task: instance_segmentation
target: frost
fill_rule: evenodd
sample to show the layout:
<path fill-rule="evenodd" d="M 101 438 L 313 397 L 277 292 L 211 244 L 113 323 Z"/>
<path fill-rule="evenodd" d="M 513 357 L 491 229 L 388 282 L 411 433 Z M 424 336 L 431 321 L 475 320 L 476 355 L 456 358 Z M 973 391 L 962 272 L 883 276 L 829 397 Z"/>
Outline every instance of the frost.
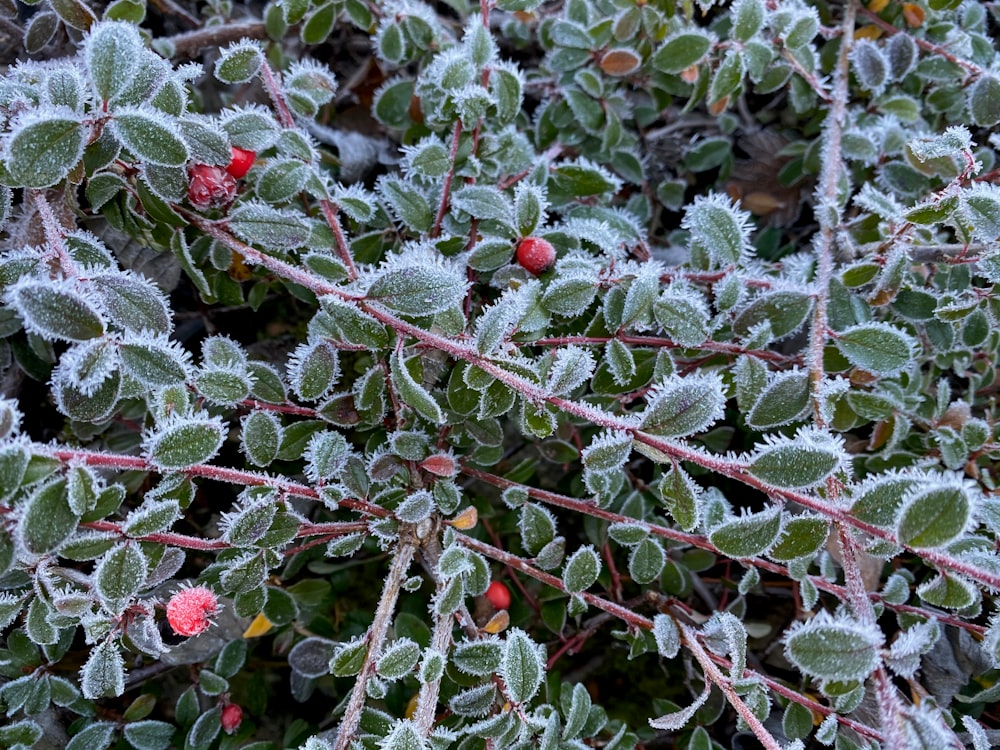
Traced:
<path fill-rule="evenodd" d="M 880 659 L 878 650 L 884 641 L 884 635 L 873 625 L 866 625 L 845 616 L 834 616 L 823 611 L 807 622 L 796 622 L 785 635 L 785 656 L 797 667 L 807 674 L 820 679 L 842 681 L 863 680 L 879 665 Z"/>
<path fill-rule="evenodd" d="M 460 306 L 468 287 L 468 282 L 458 265 L 442 258 L 438 252 L 428 245 L 414 244 L 404 247 L 401 253 L 391 256 L 373 273 L 367 292 L 368 298 L 381 303 L 390 309 L 403 314 L 421 316 L 432 315 Z"/>
<path fill-rule="evenodd" d="M 631 454 L 632 437 L 626 431 L 604 431 L 595 436 L 588 447 L 582 451 L 582 460 L 585 467 L 594 471 L 614 471 L 620 469 Z"/>
<path fill-rule="evenodd" d="M 779 487 L 794 488 L 804 488 L 816 486 L 833 473 L 844 469 L 847 457 L 841 437 L 811 426 L 799 428 L 793 437 L 773 435 L 766 436 L 764 443 L 749 460 L 748 472 L 760 479 Z"/>
<path fill-rule="evenodd" d="M 907 679 L 912 678 L 921 665 L 921 656 L 931 650 L 941 635 L 941 630 L 936 621 L 930 620 L 926 622 L 917 623 L 900 633 L 891 646 L 886 660 L 889 667 L 897 674 Z"/>
<path fill-rule="evenodd" d="M 556 396 L 569 394 L 591 377 L 595 366 L 593 355 L 586 349 L 572 345 L 558 349 L 555 353 L 552 364 L 547 377 L 546 388 L 549 393 Z"/>
<path fill-rule="evenodd" d="M 674 373 L 647 393 L 647 407 L 643 414 L 641 426 L 643 430 L 652 434 L 669 437 L 680 437 L 702 432 L 722 417 L 726 398 L 721 378 L 715 372 L 700 372 L 684 377 Z"/>
<path fill-rule="evenodd" d="M 753 252 L 749 241 L 751 213 L 739 209 L 730 197 L 717 193 L 712 193 L 707 196 L 697 196 L 692 204 L 687 208 L 682 224 L 691 234 L 692 243 L 703 249 L 718 266 L 738 265 L 748 259 Z"/>

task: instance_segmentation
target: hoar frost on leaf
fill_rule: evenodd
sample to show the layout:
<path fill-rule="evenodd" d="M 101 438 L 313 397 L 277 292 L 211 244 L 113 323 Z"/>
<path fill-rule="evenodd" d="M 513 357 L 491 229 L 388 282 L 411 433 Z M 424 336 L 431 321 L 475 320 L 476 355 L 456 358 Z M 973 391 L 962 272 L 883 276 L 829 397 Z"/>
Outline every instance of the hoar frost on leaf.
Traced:
<path fill-rule="evenodd" d="M 874 625 L 866 625 L 846 616 L 833 616 L 822 610 L 817 616 L 806 622 L 796 622 L 785 635 L 785 656 L 801 671 L 818 679 L 840 681 L 864 680 L 880 663 L 879 651 L 884 641 L 884 634 Z"/>
<path fill-rule="evenodd" d="M 799 428 L 793 437 L 769 434 L 748 460 L 748 473 L 763 481 L 779 487 L 799 489 L 817 486 L 832 474 L 844 468 L 847 456 L 843 443 L 843 438 L 815 427 L 809 426 Z"/>
<path fill-rule="evenodd" d="M 716 372 L 698 372 L 685 377 L 675 374 L 670 376 L 647 393 L 647 407 L 642 416 L 641 429 L 652 434 L 670 437 L 681 437 L 701 432 L 705 430 L 723 416 L 723 409 L 726 399 L 721 377 Z"/>
<path fill-rule="evenodd" d="M 401 253 L 389 257 L 372 274 L 367 293 L 368 298 L 384 305 L 393 311 L 408 315 L 419 316 L 433 315 L 460 306 L 468 289 L 468 282 L 463 271 L 457 264 L 442 258 L 439 252 L 429 245 L 415 244 L 404 247 Z"/>
<path fill-rule="evenodd" d="M 739 209 L 728 196 L 718 193 L 712 193 L 707 196 L 697 196 L 694 201 L 687 209 L 681 226 L 691 233 L 692 242 L 703 248 L 716 265 L 722 267 L 739 264 L 748 258 L 752 251 L 749 237 L 751 225 L 749 212 Z"/>
<path fill-rule="evenodd" d="M 546 386 L 547 390 L 553 395 L 567 395 L 590 378 L 595 366 L 593 355 L 587 350 L 580 347 L 571 345 L 559 349 L 555 352 L 552 365 L 549 371 Z"/>

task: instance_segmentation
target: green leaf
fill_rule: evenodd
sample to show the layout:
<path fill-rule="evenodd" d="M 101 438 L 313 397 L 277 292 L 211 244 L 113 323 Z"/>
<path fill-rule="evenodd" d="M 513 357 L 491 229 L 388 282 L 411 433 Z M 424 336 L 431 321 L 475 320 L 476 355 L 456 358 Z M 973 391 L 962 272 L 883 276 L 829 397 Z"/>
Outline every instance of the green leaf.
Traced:
<path fill-rule="evenodd" d="M 286 159 L 284 160 L 275 160 L 267 164 L 260 174 L 257 183 L 257 193 L 261 199 L 269 203 L 277 203 L 289 200 L 299 193 L 303 188 L 311 172 L 310 166 L 296 159 Z"/>
<path fill-rule="evenodd" d="M 103 335 L 105 330 L 105 324 L 98 310 L 82 295 L 71 289 L 37 281 L 21 282 L 9 292 L 11 303 L 22 317 L 27 327 L 45 338 L 73 341 L 84 341 Z"/>
<path fill-rule="evenodd" d="M 586 590 L 596 581 L 600 573 L 601 567 L 600 558 L 592 546 L 587 545 L 577 549 L 566 563 L 562 579 L 566 590 L 571 593 L 576 593 Z"/>
<path fill-rule="evenodd" d="M 513 208 L 509 199 L 495 187 L 484 185 L 468 185 L 453 193 L 451 200 L 451 204 L 453 208 L 464 212 L 475 218 L 498 220 L 509 224 L 512 220 Z"/>
<path fill-rule="evenodd" d="M 641 584 L 647 584 L 657 579 L 660 575 L 666 562 L 666 555 L 662 545 L 658 540 L 647 537 L 632 549 L 629 560 L 628 567 L 630 575 L 635 582 Z"/>
<path fill-rule="evenodd" d="M 663 477 L 659 485 L 660 496 L 669 512 L 679 526 L 685 531 L 693 531 L 699 523 L 701 518 L 701 489 L 680 466 L 673 466 Z"/>
<path fill-rule="evenodd" d="M 371 349 L 380 349 L 388 347 L 390 340 L 390 335 L 385 325 L 359 310 L 356 306 L 333 296 L 321 297 L 320 302 L 323 309 L 330 317 L 346 343 L 365 347 Z"/>
<path fill-rule="evenodd" d="M 932 479 L 928 483 L 911 490 L 904 499 L 903 507 L 896 524 L 897 538 L 900 544 L 919 549 L 941 547 L 961 535 L 967 528 L 971 520 L 972 505 L 967 490 L 960 480 L 948 482 L 936 482 Z"/>
<path fill-rule="evenodd" d="M 683 377 L 676 375 L 670 377 L 647 394 L 648 405 L 642 416 L 641 429 L 653 435 L 672 437 L 680 437 L 702 432 L 721 417 L 725 398 L 721 379 L 713 372 L 702 372 Z"/>
<path fill-rule="evenodd" d="M 124 660 L 115 641 L 110 639 L 100 641 L 92 650 L 90 656 L 81 671 L 81 690 L 85 698 L 92 700 L 104 697 L 118 697 L 124 692 L 125 683 Z"/>
<path fill-rule="evenodd" d="M 408 315 L 423 316 L 444 312 L 460 305 L 464 297 L 467 285 L 463 276 L 453 267 L 429 260 L 427 263 L 420 263 L 391 265 L 383 270 L 368 289 L 367 297 L 384 305 L 394 311 Z"/>
<path fill-rule="evenodd" d="M 713 43 L 713 38 L 705 32 L 693 30 L 675 34 L 668 38 L 652 56 L 651 63 L 658 70 L 665 73 L 676 74 L 701 61 L 708 52 Z"/>
<path fill-rule="evenodd" d="M 451 655 L 451 660 L 458 669 L 467 674 L 475 676 L 487 676 L 498 671 L 502 662 L 504 651 L 503 645 L 498 640 L 479 640 L 475 641 L 466 641 L 456 645 Z"/>
<path fill-rule="evenodd" d="M 824 611 L 811 620 L 790 631 L 785 640 L 785 654 L 793 664 L 806 674 L 820 679 L 844 682 L 865 679 L 880 663 L 879 649 L 884 639 L 881 632 L 873 626 L 866 627 L 845 618 L 833 618 Z"/>
<path fill-rule="evenodd" d="M 172 724 L 163 721 L 153 720 L 131 722 L 125 725 L 124 732 L 125 739 L 137 750 L 166 750 L 170 746 L 175 728 Z"/>
<path fill-rule="evenodd" d="M 376 672 L 381 676 L 387 679 L 394 680 L 399 679 L 412 672 L 420 656 L 420 648 L 418 644 L 409 638 L 400 638 L 391 644 L 376 662 Z"/>
<path fill-rule="evenodd" d="M 85 61 L 96 92 L 103 101 L 108 101 L 129 85 L 134 77 L 140 59 L 147 53 L 137 27 L 133 24 L 121 22 L 103 22 L 93 27 L 85 45 Z"/>
<path fill-rule="evenodd" d="M 766 554 L 773 559 L 784 562 L 812 555 L 817 552 L 825 542 L 829 534 L 829 524 L 824 518 L 804 515 L 800 515 L 785 519 L 781 529 L 781 537 Z"/>
<path fill-rule="evenodd" d="M 54 185 L 63 179 L 82 157 L 85 137 L 84 128 L 78 120 L 62 117 L 50 117 L 43 120 L 38 120 L 17 128 L 7 145 L 7 168 L 14 185 L 32 188 L 42 188 Z"/>
<path fill-rule="evenodd" d="M 506 685 L 510 699 L 517 704 L 523 704 L 532 698 L 538 690 L 544 677 L 544 663 L 540 649 L 523 630 L 515 628 L 508 635 L 500 669 L 500 673 Z"/>
<path fill-rule="evenodd" d="M 873 322 L 849 327 L 835 336 L 834 343 L 839 350 L 854 366 L 880 376 L 890 376 L 898 374 L 912 364 L 914 355 L 917 350 L 917 342 L 910 336 L 894 327 L 884 323 Z"/>
<path fill-rule="evenodd" d="M 264 60 L 259 44 L 248 40 L 244 40 L 222 51 L 216 63 L 214 72 L 217 79 L 224 83 L 232 85 L 250 81 L 259 72 Z"/>
<path fill-rule="evenodd" d="M 139 333 L 145 330 L 168 334 L 172 326 L 169 308 L 156 286 L 143 278 L 117 273 L 92 277 L 92 282 L 99 291 L 103 306 L 112 322 L 126 330 Z"/>
<path fill-rule="evenodd" d="M 225 431 L 220 417 L 178 417 L 146 437 L 144 443 L 149 460 L 157 467 L 163 469 L 182 469 L 203 463 L 216 454 L 221 446 L 225 437 Z"/>
<path fill-rule="evenodd" d="M 405 362 L 398 353 L 393 353 L 390 358 L 390 372 L 393 384 L 402 400 L 415 411 L 430 422 L 437 424 L 442 424 L 446 421 L 439 405 L 432 395 L 413 377 Z"/>
<path fill-rule="evenodd" d="M 301 214 L 288 210 L 282 211 L 257 201 L 244 204 L 231 212 L 228 222 L 229 227 L 236 236 L 248 243 L 256 244 L 267 250 L 290 250 L 304 245 L 308 242 L 311 232 L 309 224 Z"/>
<path fill-rule="evenodd" d="M 718 193 L 712 193 L 707 196 L 697 196 L 694 201 L 686 210 L 682 225 L 686 229 L 690 231 L 692 241 L 705 250 L 716 265 L 723 266 L 738 263 L 750 249 L 749 238 L 749 213 L 736 208 L 728 197 Z"/>
<path fill-rule="evenodd" d="M 758 513 L 750 514 L 731 519 L 716 527 L 709 534 L 709 541 L 718 548 L 720 552 L 729 557 L 738 559 L 755 557 L 764 553 L 775 543 L 781 530 L 781 511 L 776 508 L 769 508 Z"/>
<path fill-rule="evenodd" d="M 76 530 L 79 516 L 70 509 L 67 499 L 65 479 L 57 479 L 38 487 L 24 503 L 22 515 L 16 527 L 24 547 L 31 554 L 40 555 L 53 551 Z"/>
<path fill-rule="evenodd" d="M 178 167 L 184 165 L 189 157 L 188 149 L 178 130 L 168 124 L 162 113 L 152 110 L 131 108 L 116 111 L 112 123 L 112 132 L 122 145 L 141 160 L 153 164 Z"/>
<path fill-rule="evenodd" d="M 367 651 L 367 642 L 362 638 L 342 645 L 336 652 L 330 662 L 330 669 L 333 675 L 340 677 L 355 675 L 362 669 Z"/>
<path fill-rule="evenodd" d="M 811 406 L 808 371 L 794 369 L 777 373 L 765 387 L 750 409 L 746 417 L 747 425 L 756 430 L 765 430 L 804 419 Z"/>
<path fill-rule="evenodd" d="M 522 545 L 529 554 L 538 554 L 540 550 L 554 539 L 556 530 L 554 518 L 547 510 L 533 503 L 525 503 L 521 509 L 519 523 Z"/>
<path fill-rule="evenodd" d="M 386 177 L 378 181 L 377 188 L 399 219 L 410 229 L 419 232 L 426 232 L 430 230 L 433 223 L 433 213 L 430 204 L 424 196 L 423 192 L 414 185 L 395 177 Z"/>
<path fill-rule="evenodd" d="M 1000 122 L 1000 79 L 992 75 L 980 75 L 972 85 L 966 91 L 967 102 L 972 122 L 981 127 L 991 127 Z"/>
<path fill-rule="evenodd" d="M 956 610 L 968 608 L 980 600 L 979 591 L 973 583 L 961 577 L 950 574 L 940 573 L 933 579 L 925 582 L 918 586 L 916 592 L 924 602 L 933 606 Z"/>
<path fill-rule="evenodd" d="M 777 291 L 757 297 L 739 313 L 733 323 L 733 332 L 742 337 L 749 336 L 753 328 L 763 322 L 769 322 L 774 337 L 780 339 L 794 332 L 805 322 L 812 308 L 812 297 L 805 293 L 794 291 Z"/>
<path fill-rule="evenodd" d="M 148 569 L 146 558 L 138 543 L 120 543 L 103 556 L 97 566 L 94 575 L 95 589 L 103 607 L 116 616 L 120 616 L 142 587 L 146 580 Z"/>
<path fill-rule="evenodd" d="M 843 459 L 843 447 L 840 439 L 817 429 L 800 428 L 794 438 L 778 438 L 759 448 L 747 467 L 747 472 L 766 483 L 785 488 L 806 488 L 818 485 L 839 468 Z"/>

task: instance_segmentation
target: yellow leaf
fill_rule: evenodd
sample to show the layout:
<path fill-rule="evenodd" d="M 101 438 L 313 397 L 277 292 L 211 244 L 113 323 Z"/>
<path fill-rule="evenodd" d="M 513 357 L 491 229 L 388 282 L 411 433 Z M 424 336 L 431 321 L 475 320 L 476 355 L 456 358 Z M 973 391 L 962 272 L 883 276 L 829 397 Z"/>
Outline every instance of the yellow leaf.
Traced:
<path fill-rule="evenodd" d="M 474 506 L 469 506 L 452 519 L 447 522 L 452 527 L 459 530 L 467 530 L 473 528 L 478 523 L 478 512 Z"/>
<path fill-rule="evenodd" d="M 248 628 L 245 631 L 242 636 L 245 639 L 259 637 L 268 633 L 273 627 L 273 623 L 261 612 L 255 618 Z"/>
<path fill-rule="evenodd" d="M 498 634 L 507 628 L 511 622 L 507 610 L 500 610 L 490 619 L 482 629 L 486 634 Z"/>

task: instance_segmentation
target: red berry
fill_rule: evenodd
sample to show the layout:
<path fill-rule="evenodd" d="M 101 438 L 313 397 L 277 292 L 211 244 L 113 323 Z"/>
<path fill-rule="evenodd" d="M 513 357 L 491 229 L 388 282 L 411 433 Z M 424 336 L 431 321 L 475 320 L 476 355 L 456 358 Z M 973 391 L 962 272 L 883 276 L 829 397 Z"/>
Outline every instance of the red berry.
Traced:
<path fill-rule="evenodd" d="M 521 239 L 517 246 L 516 257 L 519 264 L 530 273 L 537 276 L 552 266 L 556 256 L 555 250 L 551 243 L 541 238 L 529 236 Z"/>
<path fill-rule="evenodd" d="M 168 623 L 177 635 L 186 636 L 195 636 L 205 631 L 211 624 L 210 617 L 216 614 L 219 609 L 218 599 L 215 593 L 203 586 L 182 588 L 173 595 L 167 604 L 166 611 Z"/>
<path fill-rule="evenodd" d="M 230 735 L 237 731 L 242 721 L 243 713 L 241 707 L 231 703 L 224 706 L 221 713 L 221 725 L 223 730 Z"/>
<path fill-rule="evenodd" d="M 507 586 L 501 582 L 497 581 L 492 581 L 485 593 L 485 597 L 496 609 L 501 610 L 509 609 L 511 602 L 511 595 Z"/>
<path fill-rule="evenodd" d="M 216 208 L 229 204 L 235 196 L 236 190 L 236 181 L 223 167 L 198 163 L 189 168 L 189 183 L 188 198 L 190 203 L 199 209 Z"/>
<path fill-rule="evenodd" d="M 226 170 L 233 178 L 239 179 L 243 177 L 247 174 L 254 163 L 256 158 L 256 152 L 233 146 L 231 148 L 232 158 Z"/>

